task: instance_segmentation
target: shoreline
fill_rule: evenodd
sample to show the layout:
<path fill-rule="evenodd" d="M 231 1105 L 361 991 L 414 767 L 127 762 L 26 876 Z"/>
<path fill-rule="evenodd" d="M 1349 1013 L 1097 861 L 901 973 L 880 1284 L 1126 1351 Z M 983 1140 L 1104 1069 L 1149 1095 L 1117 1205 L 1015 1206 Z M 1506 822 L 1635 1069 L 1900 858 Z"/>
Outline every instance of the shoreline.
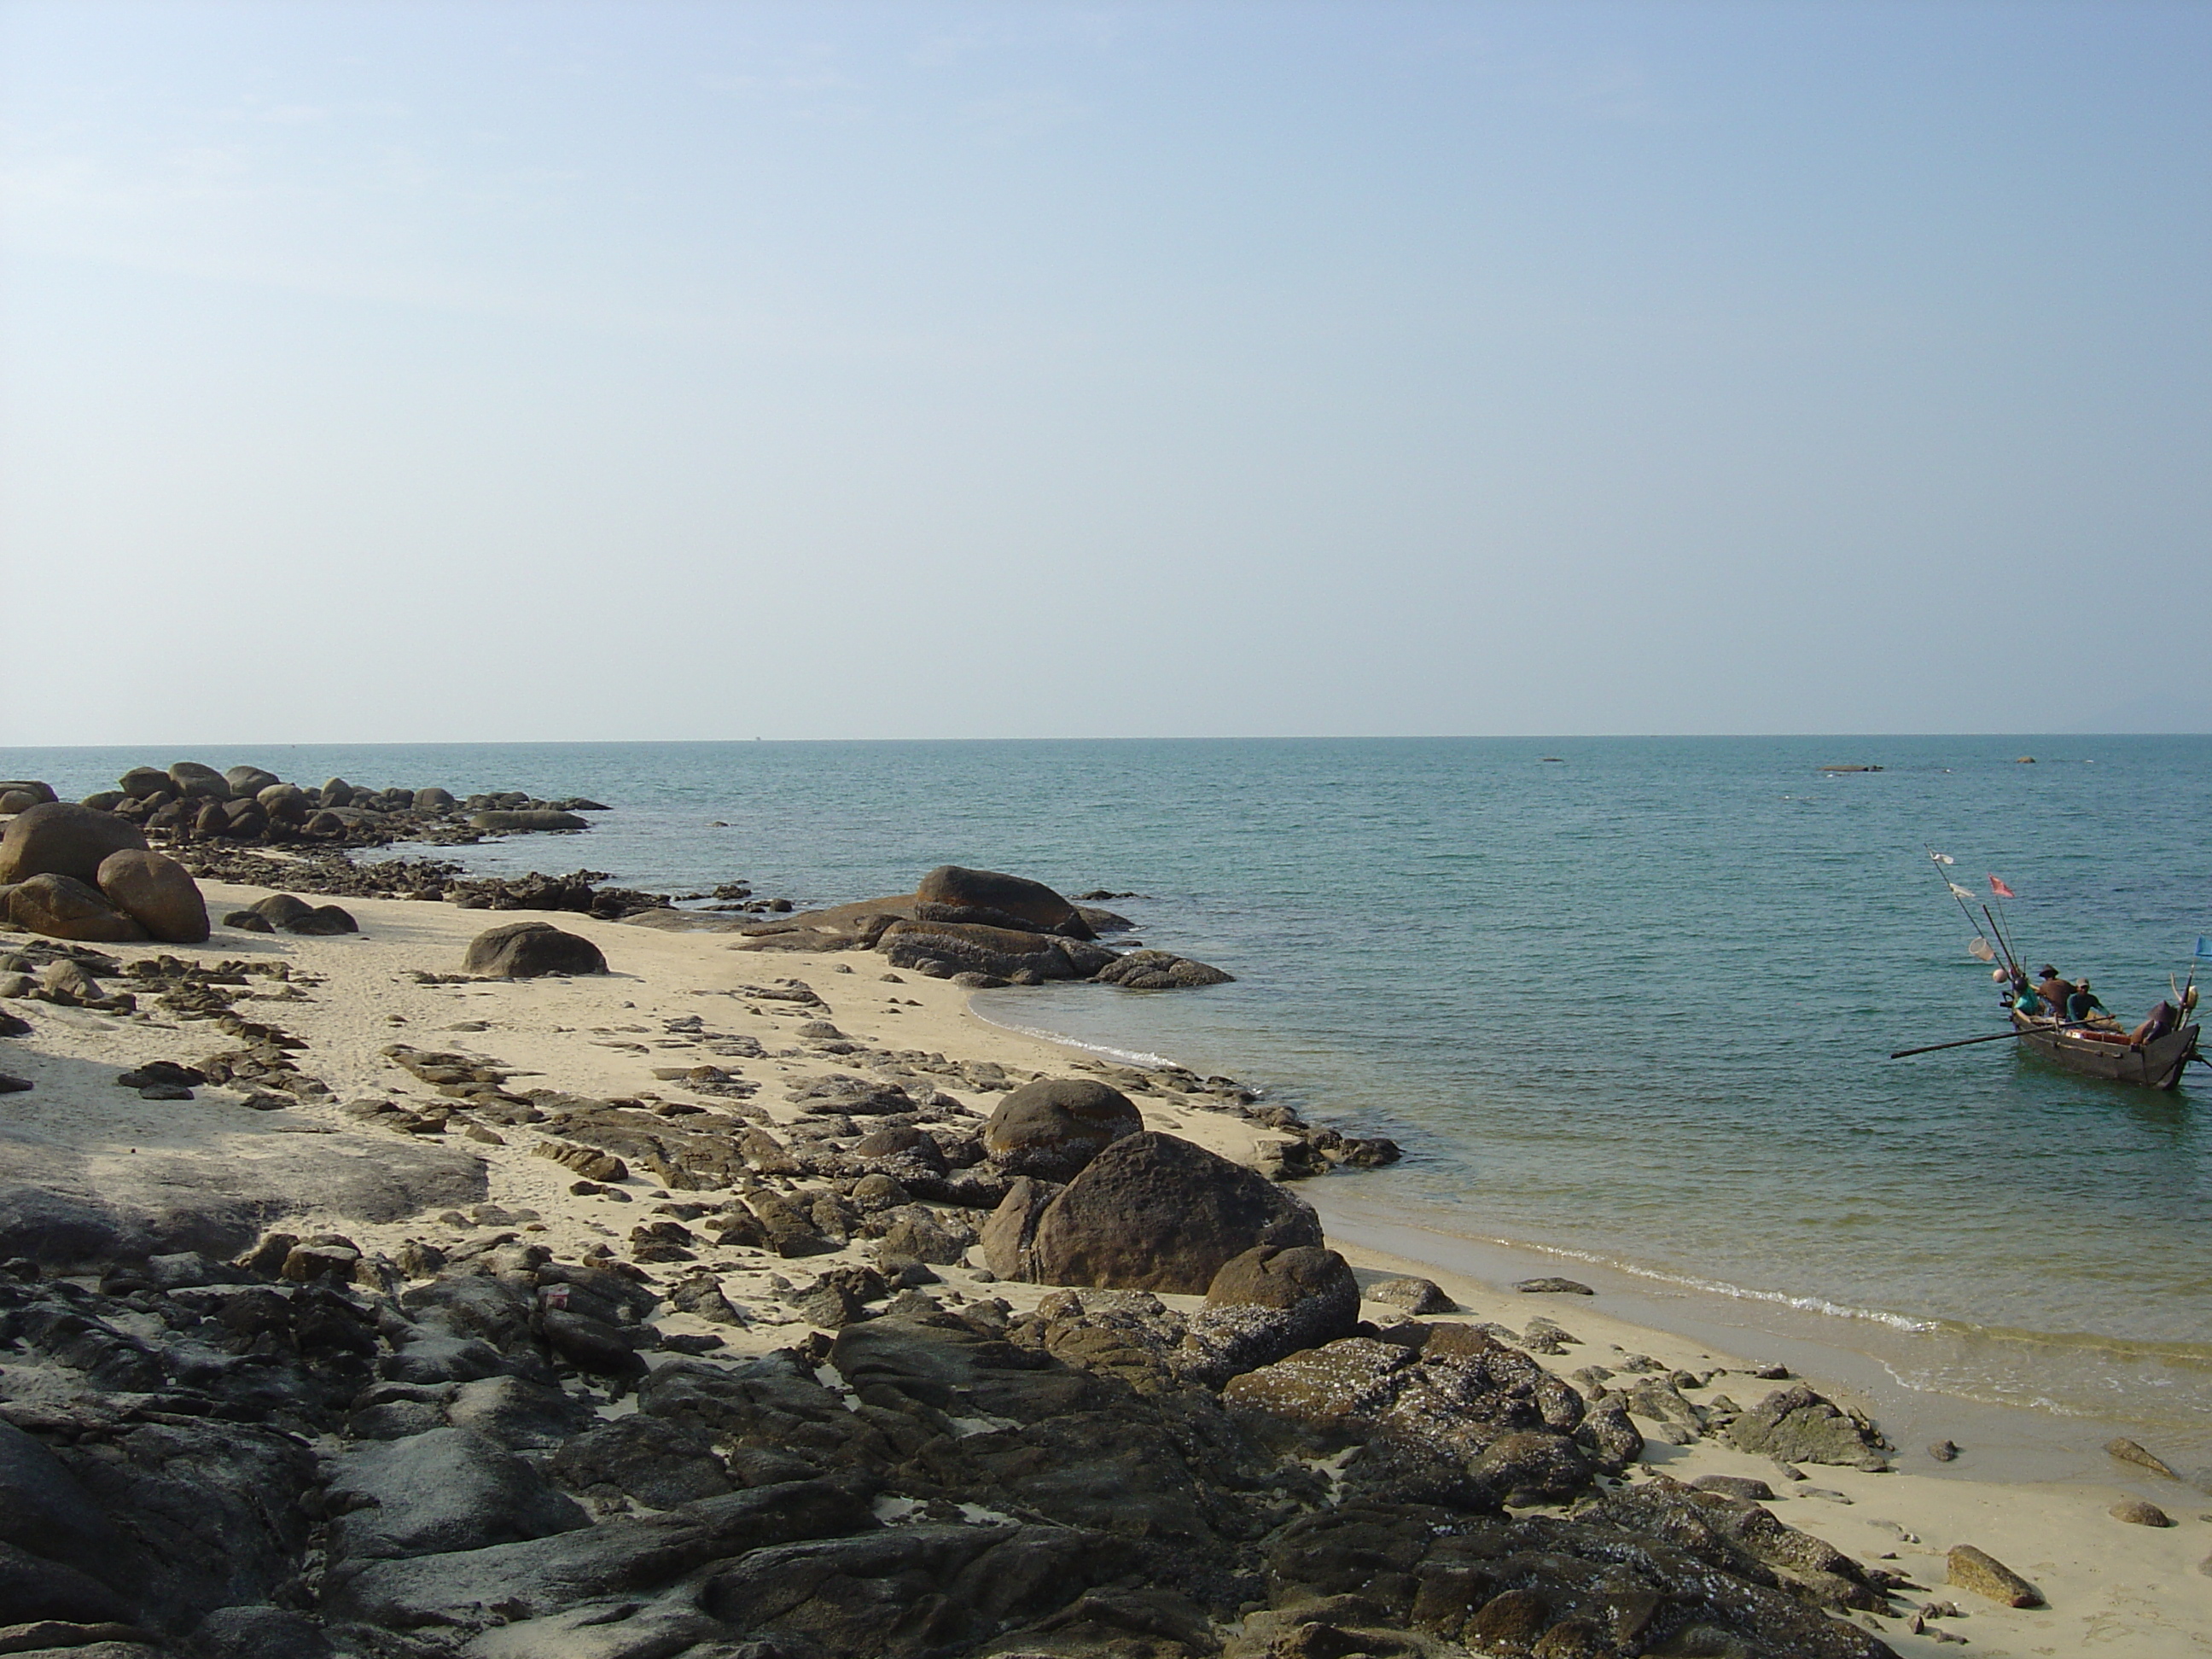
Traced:
<path fill-rule="evenodd" d="M 112 1067 L 163 1058 L 188 1061 L 227 1041 L 207 1026 L 55 1006 L 21 1002 L 36 1030 L 6 1051 L 40 1085 L 0 1109 L 10 1130 L 118 1166 L 138 1152 L 192 1147 L 243 1163 L 300 1147 L 371 1158 L 414 1142 L 344 1109 L 365 1094 L 434 1110 L 441 1099 L 380 1052 L 393 1042 L 465 1050 L 529 1083 L 677 1107 L 679 1124 L 725 1113 L 785 1134 L 798 1116 L 763 1086 L 866 1066 L 830 1042 L 929 1054 L 955 1070 L 1066 1071 L 1063 1055 L 1090 1051 L 1009 1029 L 974 1012 L 963 988 L 890 969 L 871 953 L 740 952 L 726 934 L 667 933 L 562 913 L 552 920 L 600 945 L 612 971 L 607 978 L 423 982 L 417 975 L 456 974 L 465 943 L 481 931 L 537 913 L 485 913 L 413 900 L 349 900 L 364 933 L 329 939 L 220 933 L 203 947 L 110 946 L 124 963 L 166 955 L 287 963 L 299 978 L 252 1012 L 300 1035 L 300 1064 L 331 1091 L 270 1112 L 246 1112 L 212 1088 L 198 1103 L 150 1104 L 112 1085 Z M 2154 1659 L 2212 1654 L 2212 1580 L 2197 1569 L 2212 1540 L 2212 1500 L 2170 1482 L 2004 1480 L 1969 1464 L 1960 1471 L 1878 1474 L 1816 1465 L 1795 1494 L 1775 1480 L 1779 1517 L 1869 1564 L 1882 1563 L 1967 1611 L 1959 1628 L 1989 1654 L 2075 1653 L 2106 1646 Z M 605 1247 L 687 1193 L 630 1176 L 623 1197 L 574 1192 L 574 1170 L 532 1153 L 529 1131 L 501 1127 L 491 1140 L 441 1133 L 420 1137 L 480 1158 L 489 1220 L 427 1207 L 384 1222 L 302 1211 L 274 1224 L 306 1235 L 321 1223 L 387 1258 L 416 1243 L 464 1249 L 496 1229 L 573 1255 Z M 1420 1268 L 1462 1307 L 1447 1320 L 1497 1320 L 1517 1328 L 1540 1313 L 1581 1340 L 1541 1364 L 1559 1374 L 1633 1352 L 1674 1369 L 1739 1370 L 1767 1357 L 1613 1312 L 1618 1297 L 1526 1296 L 1499 1289 L 1480 1271 L 1449 1263 Z M 708 1258 L 745 1323 L 735 1328 L 678 1310 L 659 1319 L 664 1332 L 732 1357 L 786 1345 L 817 1327 L 787 1299 L 788 1283 L 859 1257 L 857 1251 L 785 1262 Z M 1316 1205 L 1364 1286 L 1415 1263 L 1354 1212 L 1365 1176 L 1291 1187 Z M 1146 1092 L 1135 1097 L 1147 1123 L 1249 1164 L 1273 1136 L 1246 1117 Z M 2038 1583 L 2052 1606 L 2016 1612 L 1945 1588 L 1942 1551 L 1963 1541 L 1987 1549 Z M 759 1090 L 758 1098 L 688 1090 L 678 1062 L 702 1056 L 681 1024 L 701 1014 L 708 1025 L 754 1037 L 761 1055 L 726 1066 Z M 1710 1474 L 1773 1478 L 1774 1464 L 1711 1439 L 1670 1446 L 1643 1422 L 1648 1468 L 1686 1480 Z M 936 1269 L 947 1302 L 1001 1299 L 1023 1310 L 1054 1294 L 1052 1286 L 1000 1282 L 962 1262 Z M 2179 1524 L 2165 1530 L 2122 1524 L 2103 1510 L 2123 1495 L 2162 1503 Z M 988 1112 L 994 1098 L 951 1073 L 931 1073 L 951 1085 L 963 1121 Z M 33 1403 L 60 1384 L 9 1364 L 7 1394 Z M 1939 1643 L 1885 1620 L 1880 1633 L 1901 1655 L 1938 1653 Z M 826 1007 L 749 995 L 744 987 L 803 982 Z M 1775 1384 L 1734 1374 L 1712 1382 L 1748 1407 Z M 217 914 L 265 890 L 207 883 Z M 1817 1388 L 1850 1401 L 1850 1382 L 1790 1361 Z M 1378 1324 L 1401 1316 L 1372 1301 L 1362 1311 Z M 833 1024 L 840 1039 L 806 1036 L 801 1026 Z M 1893 1431 L 1909 1470 L 1917 1448 Z"/>
<path fill-rule="evenodd" d="M 1333 1237 L 1358 1237 L 1370 1253 L 1413 1265 L 1409 1270 L 1493 1285 L 1553 1273 L 1597 1282 L 1610 1305 L 1635 1309 L 1620 1322 L 1654 1334 L 1671 1335 L 1749 1363 L 1773 1358 L 1898 1428 L 1908 1460 L 1927 1442 L 1948 1437 L 1969 1449 L 1963 1461 L 1980 1465 L 1979 1478 L 2004 1482 L 2110 1485 L 2118 1472 L 2101 1448 L 2115 1434 L 2171 1446 L 2175 1441 L 2137 1419 L 1984 1396 L 1910 1380 L 1899 1373 L 1903 1343 L 1960 1338 L 1940 1323 L 1870 1310 L 1844 1308 L 1638 1267 L 1587 1251 L 1460 1230 L 1453 1215 L 1426 1201 L 1389 1200 L 1386 1214 L 1370 1195 L 1393 1178 L 1388 1170 L 1334 1171 L 1294 1186 L 1322 1214 Z M 1134 1066 L 1180 1065 L 1173 1057 L 1065 1037 L 1037 1028 L 1012 1026 L 972 1007 L 969 1018 L 995 1033 L 1029 1038 L 1051 1049 Z M 1481 1316 L 1513 1323 L 1512 1312 L 1539 1313 L 1547 1299 L 1492 1291 L 1502 1298 Z M 2212 1469 L 2178 1452 L 2168 1459 L 2202 1485 L 2212 1481 Z M 1921 1456 L 1923 1471 L 1940 1480 L 1964 1477 L 1967 1468 L 1936 1465 Z M 1859 1329 L 1875 1340 L 1863 1347 L 1845 1339 Z"/>

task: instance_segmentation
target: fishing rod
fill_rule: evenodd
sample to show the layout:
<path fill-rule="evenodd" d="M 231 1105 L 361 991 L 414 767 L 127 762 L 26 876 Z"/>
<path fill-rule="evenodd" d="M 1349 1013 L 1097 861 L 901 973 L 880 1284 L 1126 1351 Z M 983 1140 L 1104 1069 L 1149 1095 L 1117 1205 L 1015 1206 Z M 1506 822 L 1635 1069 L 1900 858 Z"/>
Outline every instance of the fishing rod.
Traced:
<path fill-rule="evenodd" d="M 2034 1026 L 2022 1027 L 2004 1032 L 1912 1048 L 1891 1053 L 1888 1058 L 1894 1059 L 1981 1043 L 2012 1040 L 2037 1032 L 2048 1033 L 2087 1029 L 2090 1022 L 2078 1022 L 2053 1026 Z"/>

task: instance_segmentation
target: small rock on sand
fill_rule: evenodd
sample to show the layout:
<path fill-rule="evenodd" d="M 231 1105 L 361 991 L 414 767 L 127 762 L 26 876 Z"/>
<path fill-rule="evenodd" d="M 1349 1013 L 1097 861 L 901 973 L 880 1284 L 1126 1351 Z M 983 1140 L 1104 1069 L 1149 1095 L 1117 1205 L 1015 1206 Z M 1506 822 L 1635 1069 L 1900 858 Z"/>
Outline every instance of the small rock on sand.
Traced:
<path fill-rule="evenodd" d="M 2175 1524 L 2172 1518 L 2156 1505 L 2138 1498 L 2123 1498 L 2112 1505 L 2108 1512 L 2114 1518 L 2126 1523 L 2156 1528 L 2169 1528 Z"/>
<path fill-rule="evenodd" d="M 1951 1441 L 1947 1438 L 1932 1443 L 1927 1449 L 1929 1456 L 1939 1462 L 1947 1463 L 1955 1460 L 1959 1455 L 1959 1448 Z"/>
<path fill-rule="evenodd" d="M 1546 1276 L 1516 1282 L 1512 1287 L 1516 1291 L 1534 1294 L 1573 1294 L 1592 1297 L 1595 1293 L 1591 1287 L 1575 1280 L 1561 1277 Z"/>
<path fill-rule="evenodd" d="M 2008 1607 L 2032 1607 L 2044 1605 L 2044 1598 L 2033 1585 L 1986 1553 L 1970 1544 L 1954 1547 L 1948 1556 L 1948 1582 Z"/>
<path fill-rule="evenodd" d="M 1453 1312 L 1457 1305 L 1437 1285 L 1422 1277 L 1403 1277 L 1386 1279 L 1370 1285 L 1363 1293 L 1364 1299 L 1383 1303 L 1415 1316 Z"/>

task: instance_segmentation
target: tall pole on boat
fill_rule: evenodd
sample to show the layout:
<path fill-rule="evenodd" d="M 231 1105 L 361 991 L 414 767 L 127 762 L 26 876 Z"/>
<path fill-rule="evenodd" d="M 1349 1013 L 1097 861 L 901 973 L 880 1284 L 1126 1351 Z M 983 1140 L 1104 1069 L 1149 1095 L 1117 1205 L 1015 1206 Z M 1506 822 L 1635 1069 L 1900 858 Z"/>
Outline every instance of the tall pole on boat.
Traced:
<path fill-rule="evenodd" d="M 1933 868 L 1949 895 L 1953 897 L 1978 938 L 1984 933 L 1982 925 L 1977 923 L 1967 902 L 1969 895 L 1944 872 L 1954 862 L 1950 858 L 1930 847 L 1926 847 Z M 2016 970 L 2018 965 L 2012 960 L 2010 951 L 1993 920 L 1988 923 L 1988 933 L 1996 937 L 2000 946 L 2006 951 L 2008 968 Z M 1984 908 L 1985 918 L 1988 908 L 1984 905 Z"/>

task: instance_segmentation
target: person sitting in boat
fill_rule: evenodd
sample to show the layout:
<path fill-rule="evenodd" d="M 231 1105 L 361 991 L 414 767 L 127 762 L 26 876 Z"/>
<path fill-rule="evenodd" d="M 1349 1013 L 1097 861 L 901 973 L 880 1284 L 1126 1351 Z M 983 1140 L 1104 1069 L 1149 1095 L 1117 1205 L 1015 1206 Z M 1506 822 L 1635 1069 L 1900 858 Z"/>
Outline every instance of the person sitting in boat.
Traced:
<path fill-rule="evenodd" d="M 2010 1006 L 2013 1012 L 2025 1018 L 2034 1018 L 2050 1017 L 2050 1012 L 2027 979 L 2024 972 L 2013 974 L 2010 979 Z"/>
<path fill-rule="evenodd" d="M 2054 965 L 2045 964 L 2039 969 L 2035 990 L 2038 996 L 2053 1015 L 2062 1018 L 2066 1018 L 2072 997 L 2078 988 L 2059 975 Z"/>
<path fill-rule="evenodd" d="M 2065 1018 L 2071 1023 L 2090 1023 L 2095 1017 L 2101 1016 L 2104 1022 L 2116 1024 L 2109 1011 L 2094 994 L 2087 978 L 2076 983 L 2065 1005 Z"/>

